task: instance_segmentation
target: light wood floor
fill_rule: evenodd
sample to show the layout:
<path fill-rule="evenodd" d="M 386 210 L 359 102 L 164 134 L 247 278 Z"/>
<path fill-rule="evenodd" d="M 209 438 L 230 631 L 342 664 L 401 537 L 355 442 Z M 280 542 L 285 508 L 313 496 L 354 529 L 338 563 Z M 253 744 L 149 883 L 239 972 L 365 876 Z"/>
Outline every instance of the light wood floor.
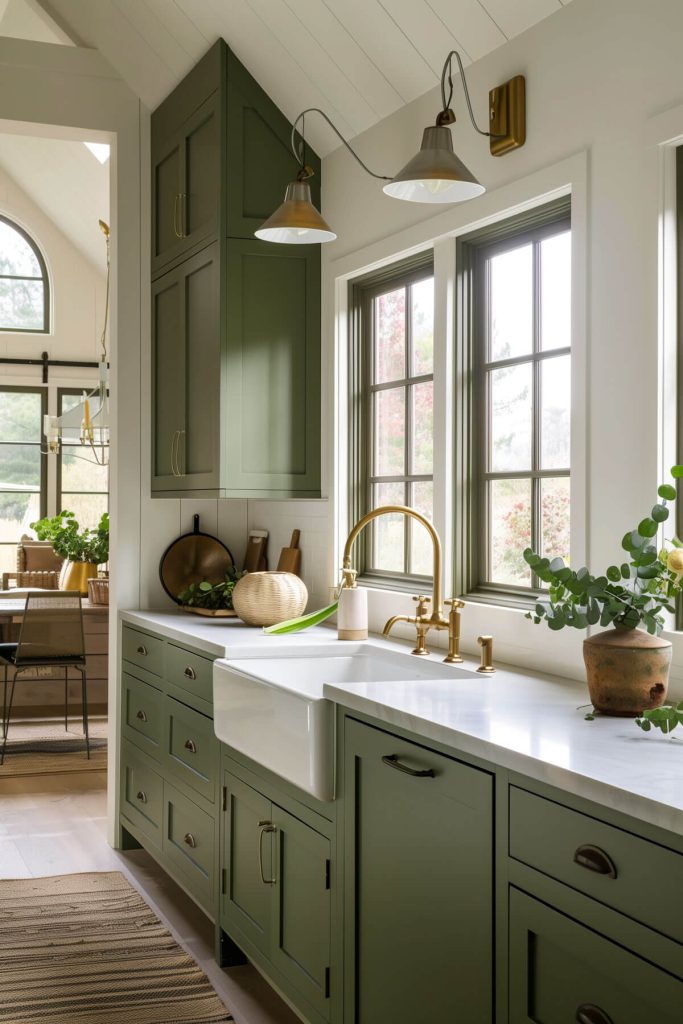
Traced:
<path fill-rule="evenodd" d="M 121 870 L 138 889 L 155 911 L 202 967 L 239 1024 L 299 1024 L 298 1019 L 250 965 L 222 970 L 213 959 L 213 927 L 188 898 L 144 851 L 120 853 L 111 849 L 106 840 L 106 781 L 104 773 L 91 772 L 80 774 L 14 778 L 0 781 L 0 878 L 27 878 L 79 872 Z"/>

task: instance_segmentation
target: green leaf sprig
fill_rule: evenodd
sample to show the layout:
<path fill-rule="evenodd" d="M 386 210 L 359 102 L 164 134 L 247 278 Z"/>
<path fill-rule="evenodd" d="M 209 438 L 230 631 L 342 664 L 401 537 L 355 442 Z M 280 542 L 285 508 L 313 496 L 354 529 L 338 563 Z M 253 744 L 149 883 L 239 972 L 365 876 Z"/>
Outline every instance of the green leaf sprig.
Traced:
<path fill-rule="evenodd" d="M 676 704 L 665 704 L 657 708 L 643 711 L 641 715 L 635 719 L 636 724 L 645 732 L 649 732 L 653 728 L 658 729 L 664 734 L 669 734 L 679 725 L 683 726 L 683 701 Z"/>
<path fill-rule="evenodd" d="M 237 569 L 233 566 L 228 569 L 223 580 L 213 584 L 206 580 L 191 583 L 185 590 L 178 594 L 178 601 L 185 606 L 198 607 L 214 610 L 233 609 L 232 594 L 237 581 L 247 573 Z"/>

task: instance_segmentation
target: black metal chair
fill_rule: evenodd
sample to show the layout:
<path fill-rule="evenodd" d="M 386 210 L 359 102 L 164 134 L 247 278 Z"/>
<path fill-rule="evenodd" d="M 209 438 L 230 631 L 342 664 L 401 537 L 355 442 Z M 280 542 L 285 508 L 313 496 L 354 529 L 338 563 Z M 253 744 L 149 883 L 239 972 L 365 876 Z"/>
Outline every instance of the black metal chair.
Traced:
<path fill-rule="evenodd" d="M 65 729 L 68 729 L 68 669 L 73 668 L 80 672 L 82 685 L 82 716 L 87 758 L 90 758 L 88 720 L 86 663 L 81 598 L 79 592 L 55 591 L 56 592 L 28 593 L 18 643 L 0 643 L 0 663 L 4 668 L 3 713 L 3 741 L 0 756 L 0 766 L 4 763 L 16 681 L 21 672 L 39 668 L 62 668 L 64 672 L 65 698 Z M 14 668 L 8 703 L 7 698 L 8 681 L 7 669 Z"/>

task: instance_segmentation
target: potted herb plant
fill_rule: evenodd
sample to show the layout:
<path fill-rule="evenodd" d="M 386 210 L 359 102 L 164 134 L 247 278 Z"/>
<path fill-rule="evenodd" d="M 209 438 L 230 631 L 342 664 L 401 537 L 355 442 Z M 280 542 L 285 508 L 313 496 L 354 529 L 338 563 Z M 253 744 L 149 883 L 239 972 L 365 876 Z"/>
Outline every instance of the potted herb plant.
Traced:
<path fill-rule="evenodd" d="M 61 572 L 59 584 L 61 589 L 79 591 L 83 596 L 88 594 L 88 579 L 97 577 L 97 566 L 107 562 L 109 555 L 109 513 L 103 513 L 96 528 L 81 528 L 73 512 L 64 510 L 54 517 L 46 517 L 30 525 L 39 540 L 46 540 L 50 542 L 55 552 L 65 559 Z"/>
<path fill-rule="evenodd" d="M 595 709 L 606 715 L 640 715 L 643 711 L 660 707 L 666 698 L 672 651 L 670 642 L 660 637 L 667 613 L 674 614 L 674 602 L 683 589 L 683 543 L 675 537 L 658 552 L 656 538 L 659 528 L 670 516 L 669 504 L 676 500 L 676 488 L 669 483 L 658 488 L 659 500 L 636 528 L 627 532 L 621 540 L 626 559 L 619 565 L 611 565 L 599 576 L 592 575 L 587 568 L 572 569 L 560 558 L 548 559 L 526 548 L 524 559 L 541 581 L 548 585 L 548 598 L 539 600 L 527 617 L 538 623 L 544 620 L 553 631 L 568 627 L 580 629 L 597 625 L 610 628 L 584 639 L 583 650 L 590 696 Z M 683 478 L 683 466 L 676 465 L 671 472 L 674 480 Z"/>

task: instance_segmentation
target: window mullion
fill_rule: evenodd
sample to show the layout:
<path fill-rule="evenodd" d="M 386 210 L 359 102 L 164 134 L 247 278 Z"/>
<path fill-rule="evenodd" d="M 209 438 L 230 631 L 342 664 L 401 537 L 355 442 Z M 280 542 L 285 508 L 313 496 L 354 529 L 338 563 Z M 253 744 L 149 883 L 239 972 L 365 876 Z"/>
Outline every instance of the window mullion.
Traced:
<path fill-rule="evenodd" d="M 411 384 L 407 382 L 404 393 L 404 427 L 405 433 L 404 456 L 404 503 L 409 506 L 412 501 L 412 486 L 406 482 L 412 468 L 413 420 L 413 392 Z M 405 313 L 404 330 L 406 375 L 409 382 L 412 377 L 413 370 L 412 361 L 412 285 L 408 284 L 405 289 L 404 311 Z M 406 575 L 410 573 L 411 564 L 412 534 L 410 522 L 404 520 L 404 571 Z"/>

